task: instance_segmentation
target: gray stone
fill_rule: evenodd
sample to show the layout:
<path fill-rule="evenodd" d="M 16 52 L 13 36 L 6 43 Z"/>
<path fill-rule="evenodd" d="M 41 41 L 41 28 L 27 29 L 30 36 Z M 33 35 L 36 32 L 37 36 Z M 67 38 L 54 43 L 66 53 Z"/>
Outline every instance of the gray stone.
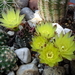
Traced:
<path fill-rule="evenodd" d="M 27 48 L 22 48 L 15 50 L 15 52 L 20 60 L 24 63 L 29 63 L 31 60 L 31 53 L 29 49 Z"/>
<path fill-rule="evenodd" d="M 49 67 L 45 68 L 42 74 L 43 75 L 65 75 L 65 69 L 62 67 L 58 67 L 60 66 L 56 67 Z"/>
<path fill-rule="evenodd" d="M 14 75 L 16 74 L 12 71 L 7 74 L 8 75 Z"/>
<path fill-rule="evenodd" d="M 13 0 L 14 4 L 15 2 L 16 7 L 21 8 L 27 7 L 28 5 L 29 0 Z"/>
<path fill-rule="evenodd" d="M 38 69 L 36 65 L 34 64 L 28 64 L 26 65 L 21 65 L 17 72 L 16 71 L 16 75 L 39 75 Z"/>
<path fill-rule="evenodd" d="M 34 17 L 34 13 L 30 8 L 26 7 L 21 10 L 21 14 L 25 14 L 25 19 L 28 20 L 32 19 Z"/>

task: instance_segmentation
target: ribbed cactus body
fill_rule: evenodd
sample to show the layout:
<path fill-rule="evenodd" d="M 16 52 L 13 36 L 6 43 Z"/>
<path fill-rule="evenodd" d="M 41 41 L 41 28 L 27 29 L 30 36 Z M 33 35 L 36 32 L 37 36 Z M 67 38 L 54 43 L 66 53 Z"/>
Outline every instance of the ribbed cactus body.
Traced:
<path fill-rule="evenodd" d="M 66 14 L 67 6 L 67 5 L 69 1 L 70 0 L 39 0 L 38 3 L 38 8 L 40 12 L 40 15 L 44 21 L 57 22 L 63 19 Z"/>
<path fill-rule="evenodd" d="M 11 49 L 7 46 L 0 46 L 0 73 L 6 72 L 4 73 L 6 73 L 13 69 L 16 64 L 15 64 L 17 60 L 15 52 L 13 50 L 9 50 Z"/>

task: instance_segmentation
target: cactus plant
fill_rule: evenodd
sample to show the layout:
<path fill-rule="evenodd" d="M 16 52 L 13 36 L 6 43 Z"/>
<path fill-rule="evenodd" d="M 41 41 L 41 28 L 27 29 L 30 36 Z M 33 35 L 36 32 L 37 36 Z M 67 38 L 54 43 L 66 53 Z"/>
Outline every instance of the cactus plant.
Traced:
<path fill-rule="evenodd" d="M 5 45 L 7 45 L 7 43 L 9 39 L 9 35 L 7 34 L 5 33 L 7 32 L 1 31 L 0 32 L 0 46 Z"/>
<path fill-rule="evenodd" d="M 18 27 L 24 17 L 24 15 L 20 15 L 20 10 L 17 9 L 15 12 L 14 8 L 11 8 L 7 10 L 7 13 L 3 12 L 2 15 L 3 18 L 0 18 L 0 22 L 2 22 L 2 24 L 1 25 L 7 28 L 14 29 L 16 27 Z"/>
<path fill-rule="evenodd" d="M 37 52 L 42 50 L 46 45 L 48 41 L 47 39 L 41 36 L 34 36 L 32 39 L 33 42 L 32 42 L 31 46 L 33 51 L 37 51 Z"/>
<path fill-rule="evenodd" d="M 42 36 L 46 38 L 50 38 L 53 37 L 56 29 L 56 25 L 54 26 L 52 26 L 52 23 L 46 23 L 44 24 L 43 22 L 42 24 L 37 26 L 36 28 L 36 32 L 37 34 Z"/>
<path fill-rule="evenodd" d="M 55 38 L 55 42 L 54 43 L 56 47 L 57 47 L 59 51 L 61 56 L 64 58 L 68 59 L 69 60 L 73 60 L 71 59 L 75 58 L 75 55 L 73 53 L 75 50 L 75 45 L 74 36 L 70 36 L 71 34 L 69 31 L 68 34 L 67 32 L 64 36 L 61 32 L 60 36 L 56 36 Z"/>
<path fill-rule="evenodd" d="M 63 60 L 62 57 L 61 57 L 59 52 L 57 48 L 55 47 L 54 46 L 52 43 L 48 43 L 46 47 L 44 47 L 42 51 L 38 53 L 40 53 L 39 59 L 40 57 L 40 62 L 43 63 L 47 64 L 52 67 L 58 64 L 58 62 L 62 61 Z"/>
<path fill-rule="evenodd" d="M 51 25 L 49 29 L 46 29 L 49 27 L 45 24 L 41 26 L 40 25 L 37 29 L 36 27 L 36 35 L 34 35 L 34 37 L 32 39 L 31 48 L 32 46 L 32 51 L 35 51 L 39 53 L 40 62 L 43 63 L 47 64 L 48 65 L 51 67 L 52 67 L 58 64 L 58 62 L 60 62 L 65 59 L 71 60 L 75 58 L 74 52 L 75 50 L 75 46 L 74 35 L 73 37 L 71 32 L 70 32 L 63 34 L 65 33 L 61 32 L 60 35 L 56 34 L 53 33 L 56 31 L 56 28 L 51 30 L 52 26 L 51 28 Z M 49 38 L 49 33 L 50 34 L 54 35 L 50 37 Z M 48 35 L 48 36 L 44 36 L 47 35 Z M 39 36 L 38 34 L 39 32 Z M 47 26 L 44 26 L 45 25 Z"/>
<path fill-rule="evenodd" d="M 69 1 L 70 0 L 39 0 L 38 3 L 38 8 L 40 12 L 40 14 L 42 18 L 44 21 L 57 22 L 60 20 L 62 20 L 62 17 L 63 19 L 66 14 L 67 6 L 67 5 Z"/>
<path fill-rule="evenodd" d="M 14 67 L 15 67 L 17 59 L 16 56 L 15 52 L 12 50 L 10 50 L 10 47 L 6 46 L 0 46 L 0 73 L 4 73 L 2 72 L 8 73 L 11 69 L 12 71 Z"/>
<path fill-rule="evenodd" d="M 13 1 L 14 0 L 0 0 L 0 15 L 1 17 L 1 12 L 7 9 L 7 8 L 12 7 Z"/>

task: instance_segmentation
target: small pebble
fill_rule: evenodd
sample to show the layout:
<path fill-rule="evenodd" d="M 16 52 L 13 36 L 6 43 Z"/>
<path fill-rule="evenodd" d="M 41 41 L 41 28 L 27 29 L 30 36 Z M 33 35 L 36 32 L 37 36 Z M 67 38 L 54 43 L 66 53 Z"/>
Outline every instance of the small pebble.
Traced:
<path fill-rule="evenodd" d="M 15 34 L 14 31 L 9 31 L 6 33 L 10 36 L 13 36 Z"/>

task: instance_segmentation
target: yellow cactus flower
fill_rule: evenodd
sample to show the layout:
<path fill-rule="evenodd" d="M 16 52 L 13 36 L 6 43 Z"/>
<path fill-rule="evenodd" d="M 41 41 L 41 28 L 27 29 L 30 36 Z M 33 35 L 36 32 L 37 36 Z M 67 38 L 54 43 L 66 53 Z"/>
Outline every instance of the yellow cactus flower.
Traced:
<path fill-rule="evenodd" d="M 7 28 L 14 29 L 12 28 L 18 27 L 24 17 L 24 15 L 20 15 L 20 10 L 17 9 L 15 12 L 13 8 L 11 8 L 7 10 L 7 13 L 3 12 L 2 13 L 2 17 L 4 18 L 0 18 L 0 22 L 3 23 L 1 25 Z"/>
<path fill-rule="evenodd" d="M 62 32 L 60 35 L 61 36 L 56 36 L 55 39 L 54 45 L 55 43 L 55 45 L 59 50 L 61 56 L 69 60 L 73 60 L 71 59 L 75 58 L 74 54 L 73 53 L 75 50 L 75 42 L 72 40 L 74 40 L 74 36 L 70 36 L 70 31 L 68 34 L 67 32 L 64 36 Z"/>
<path fill-rule="evenodd" d="M 39 51 L 40 54 L 39 59 L 40 57 L 40 62 L 43 63 L 47 64 L 51 67 L 55 66 L 58 62 L 62 61 L 62 58 L 60 57 L 58 49 L 55 47 L 54 47 L 52 43 L 48 43 L 46 47 L 44 48 L 43 49 L 40 53 Z"/>
<path fill-rule="evenodd" d="M 37 26 L 36 29 L 37 34 L 38 34 L 44 37 L 49 38 L 53 37 L 54 35 L 55 29 L 56 31 L 56 26 L 52 26 L 52 23 L 46 23 L 44 24 L 43 22 L 42 24 Z"/>
<path fill-rule="evenodd" d="M 42 49 L 47 43 L 48 42 L 46 38 L 44 38 L 41 36 L 34 36 L 32 39 L 32 41 L 31 46 L 33 51 L 37 51 L 37 52 L 42 50 Z"/>

